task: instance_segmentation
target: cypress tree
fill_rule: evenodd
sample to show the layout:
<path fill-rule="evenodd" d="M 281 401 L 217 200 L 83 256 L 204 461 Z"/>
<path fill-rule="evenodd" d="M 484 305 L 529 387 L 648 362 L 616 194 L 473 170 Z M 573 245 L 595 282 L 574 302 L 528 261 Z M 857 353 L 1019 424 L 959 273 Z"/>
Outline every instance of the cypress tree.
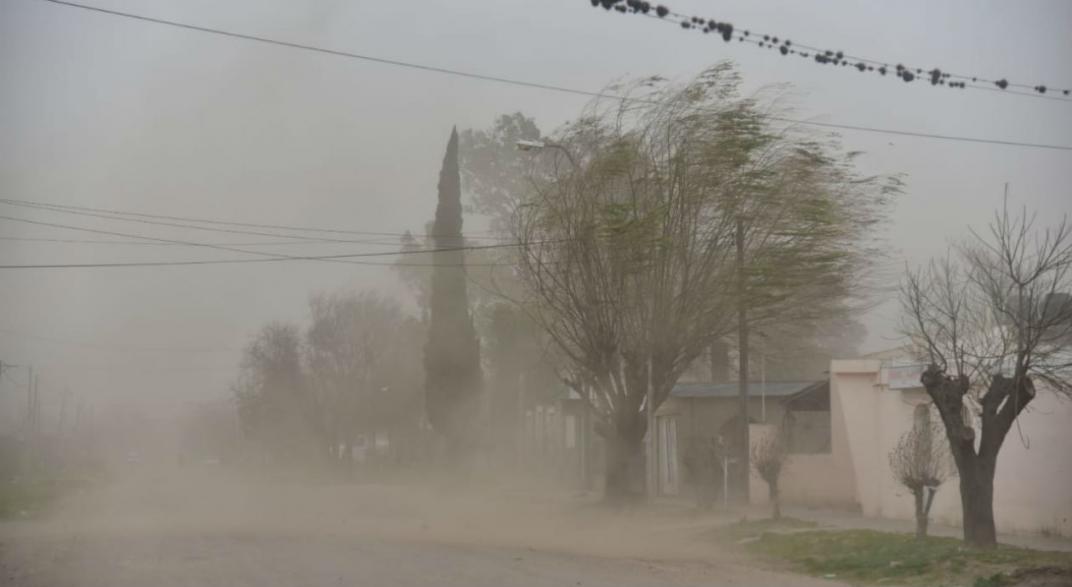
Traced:
<path fill-rule="evenodd" d="M 478 409 L 478 400 L 481 387 L 480 347 L 469 309 L 463 250 L 451 250 L 433 254 L 435 264 L 432 274 L 428 336 L 424 352 L 424 363 L 426 378 L 426 411 L 433 428 L 446 439 L 448 449 L 454 457 L 472 445 Z M 453 128 L 447 147 L 438 182 L 438 202 L 433 229 L 433 241 L 436 249 L 456 249 L 464 245 L 462 234 L 462 212 L 458 158 L 458 133 Z"/>

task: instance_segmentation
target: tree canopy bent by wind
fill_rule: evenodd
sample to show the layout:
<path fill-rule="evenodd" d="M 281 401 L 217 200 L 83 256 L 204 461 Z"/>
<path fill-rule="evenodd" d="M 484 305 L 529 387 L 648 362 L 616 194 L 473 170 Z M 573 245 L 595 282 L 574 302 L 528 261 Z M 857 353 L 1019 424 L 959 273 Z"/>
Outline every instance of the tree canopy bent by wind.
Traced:
<path fill-rule="evenodd" d="M 515 207 L 513 233 L 519 244 L 519 277 L 525 292 L 524 303 L 573 368 L 574 383 L 598 417 L 598 430 L 608 439 L 607 492 L 611 497 L 628 493 L 630 463 L 636 459 L 647 425 L 643 416 L 647 387 L 652 386 L 655 407 L 662 403 L 683 371 L 715 340 L 733 329 L 738 302 L 744 300 L 753 323 L 819 319 L 863 294 L 860 286 L 878 253 L 870 236 L 900 184 L 897 178 L 859 176 L 853 164 L 854 154 L 842 154 L 835 143 L 776 126 L 769 117 L 769 103 L 739 95 L 740 78 L 731 65 L 719 63 L 681 86 L 648 77 L 614 89 L 637 100 L 595 100 L 573 121 L 552 135 L 531 166 L 528 190 Z"/>

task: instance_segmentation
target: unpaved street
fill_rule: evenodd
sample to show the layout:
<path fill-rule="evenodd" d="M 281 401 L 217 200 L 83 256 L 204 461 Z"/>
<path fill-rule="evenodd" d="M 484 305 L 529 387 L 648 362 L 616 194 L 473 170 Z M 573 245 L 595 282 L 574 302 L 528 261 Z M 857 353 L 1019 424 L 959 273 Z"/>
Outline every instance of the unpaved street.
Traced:
<path fill-rule="evenodd" d="M 223 473 L 178 471 L 137 474 L 69 498 L 48 518 L 0 524 L 0 562 L 3 584 L 48 587 L 83 586 L 322 586 L 335 585 L 554 586 L 569 585 L 620 587 L 652 585 L 822 585 L 828 582 L 756 570 L 741 564 L 701 535 L 705 522 L 686 515 L 608 512 L 594 506 L 568 508 L 561 503 L 501 491 L 479 496 L 455 486 L 413 489 L 406 485 L 319 484 L 238 480 Z"/>

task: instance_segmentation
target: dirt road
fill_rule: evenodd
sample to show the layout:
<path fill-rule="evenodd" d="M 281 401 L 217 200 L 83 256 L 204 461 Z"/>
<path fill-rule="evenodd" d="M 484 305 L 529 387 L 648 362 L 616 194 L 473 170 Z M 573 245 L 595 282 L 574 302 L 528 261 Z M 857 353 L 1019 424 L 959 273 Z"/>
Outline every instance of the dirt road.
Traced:
<path fill-rule="evenodd" d="M 48 518 L 0 523 L 0 584 L 35 587 L 230 586 L 438 585 L 443 586 L 605 586 L 832 585 L 827 582 L 755 569 L 741 564 L 701 535 L 710 522 L 687 515 L 609 512 L 594 506 L 578 506 L 501 491 L 480 495 L 454 486 L 352 485 L 237 480 L 224 474 L 205 475 L 188 471 L 144 473 L 101 486 L 65 500 Z"/>

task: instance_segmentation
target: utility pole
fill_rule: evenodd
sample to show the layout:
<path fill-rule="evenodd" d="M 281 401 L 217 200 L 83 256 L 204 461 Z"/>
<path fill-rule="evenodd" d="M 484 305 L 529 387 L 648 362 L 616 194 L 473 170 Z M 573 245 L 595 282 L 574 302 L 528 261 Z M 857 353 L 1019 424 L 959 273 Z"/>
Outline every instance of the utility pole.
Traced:
<path fill-rule="evenodd" d="M 26 401 L 26 430 L 28 438 L 32 436 L 35 421 L 36 385 L 36 379 L 33 366 L 28 366 L 27 398 Z"/>
<path fill-rule="evenodd" d="M 765 367 L 766 345 L 765 336 L 761 331 L 759 335 L 761 339 L 760 354 L 760 373 L 761 395 L 761 422 L 766 425 L 767 422 L 766 409 L 766 372 Z"/>
<path fill-rule="evenodd" d="M 740 428 L 738 441 L 739 445 L 737 488 L 742 503 L 747 503 L 749 492 L 750 447 L 748 394 L 749 390 L 749 331 L 747 321 L 747 306 L 745 296 L 745 276 L 744 247 L 745 233 L 743 221 L 738 215 L 736 223 L 736 246 L 738 317 L 738 347 L 739 353 L 738 388 Z"/>
<path fill-rule="evenodd" d="M 647 466 L 646 485 L 647 495 L 650 500 L 655 497 L 658 490 L 657 463 L 657 452 L 658 448 L 654 401 L 654 391 L 652 383 L 652 375 L 653 361 L 651 352 L 649 351 L 647 370 L 646 411 L 648 441 L 647 445 L 648 453 L 646 461 Z"/>

